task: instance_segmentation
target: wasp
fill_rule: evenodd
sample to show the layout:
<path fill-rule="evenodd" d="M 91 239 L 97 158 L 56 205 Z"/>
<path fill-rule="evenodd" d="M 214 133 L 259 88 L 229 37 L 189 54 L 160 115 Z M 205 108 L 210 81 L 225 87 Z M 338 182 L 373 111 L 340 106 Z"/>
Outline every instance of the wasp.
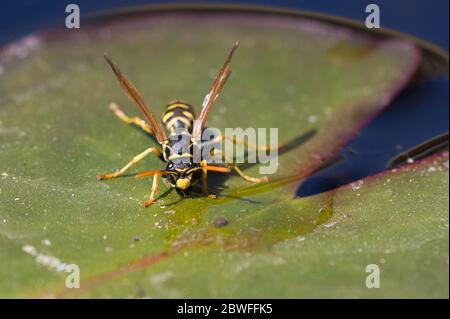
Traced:
<path fill-rule="evenodd" d="M 238 46 L 237 41 L 227 54 L 225 61 L 213 82 L 211 87 L 202 104 L 200 115 L 196 117 L 193 108 L 189 103 L 178 100 L 168 103 L 163 113 L 161 122 L 157 120 L 149 105 L 145 103 L 140 93 L 130 81 L 119 69 L 109 56 L 105 54 L 105 58 L 116 77 L 121 87 L 131 101 L 138 107 L 145 119 L 127 116 L 116 103 L 110 103 L 110 110 L 121 120 L 127 124 L 135 125 L 152 136 L 158 143 L 160 147 L 150 147 L 130 160 L 125 166 L 113 173 L 107 174 L 98 174 L 97 179 L 102 180 L 111 179 L 123 175 L 129 168 L 142 160 L 151 153 L 166 163 L 165 170 L 148 170 L 135 175 L 136 179 L 149 176 L 153 177 L 150 198 L 143 203 L 146 208 L 155 202 L 158 189 L 159 177 L 164 178 L 182 197 L 188 197 L 194 184 L 201 180 L 202 193 L 209 198 L 215 198 L 215 194 L 209 194 L 207 184 L 207 172 L 230 173 L 232 168 L 244 179 L 253 183 L 264 182 L 268 180 L 266 176 L 259 178 L 251 177 L 245 174 L 229 159 L 225 155 L 221 154 L 227 167 L 223 166 L 208 165 L 207 160 L 202 160 L 197 164 L 193 159 L 193 151 L 195 147 L 201 146 L 201 138 L 207 116 L 231 73 L 230 64 L 234 53 Z M 247 142 L 233 138 L 232 143 L 245 143 Z M 221 141 L 226 137 L 220 136 Z M 267 150 L 267 146 L 262 148 Z"/>

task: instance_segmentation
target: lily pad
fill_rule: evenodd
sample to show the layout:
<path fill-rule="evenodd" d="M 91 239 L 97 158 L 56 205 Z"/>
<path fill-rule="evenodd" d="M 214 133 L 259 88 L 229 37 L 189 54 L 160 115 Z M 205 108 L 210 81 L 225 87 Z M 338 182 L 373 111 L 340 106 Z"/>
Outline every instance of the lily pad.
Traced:
<path fill-rule="evenodd" d="M 334 191 L 306 199 L 285 199 L 244 216 L 234 216 L 228 229 L 220 232 L 204 225 L 208 233 L 201 240 L 215 238 L 215 244 L 205 249 L 195 246 L 172 255 L 161 255 L 147 256 L 109 274 L 93 278 L 87 282 L 83 297 L 103 297 L 202 298 L 209 297 L 232 298 L 270 298 L 274 296 L 289 298 L 442 298 L 448 295 L 448 242 L 448 169 L 449 161 L 447 152 L 413 165 L 374 176 L 340 188 Z M 366 285 L 366 266 L 376 264 L 380 271 L 380 285 L 378 289 L 368 289 Z M 231 236 L 236 246 L 226 245 Z M 279 241 L 268 249 L 267 242 Z M 434 185 L 425 189 L 422 185 Z M 308 227 L 315 229 L 309 234 Z"/>
<path fill-rule="evenodd" d="M 345 297 L 378 296 L 448 296 L 448 159 L 446 155 L 403 172 L 371 179 L 356 193 L 350 186 L 311 198 L 293 199 L 293 191 L 298 183 L 330 159 L 343 144 L 395 97 L 411 78 L 420 63 L 420 51 L 414 43 L 398 38 L 382 38 L 310 19 L 252 14 L 196 13 L 161 13 L 104 21 L 73 31 L 63 31 L 30 36 L 6 48 L 0 55 L 3 72 L 0 76 L 0 243 L 0 295 L 11 297 L 80 296 L 213 297 L 289 297 L 322 296 Z M 149 195 L 150 181 L 126 177 L 104 182 L 95 180 L 96 174 L 115 170 L 144 149 L 155 144 L 147 135 L 123 124 L 107 111 L 108 103 L 116 100 L 128 114 L 138 114 L 121 91 L 102 57 L 107 51 L 139 89 L 159 115 L 168 101 L 181 98 L 199 106 L 228 48 L 238 39 L 241 44 L 232 65 L 233 73 L 208 119 L 210 127 L 243 127 L 278 128 L 279 141 L 290 143 L 279 155 L 279 168 L 266 184 L 250 185 L 235 175 L 209 175 L 210 183 L 219 197 L 213 200 L 196 196 L 181 200 L 175 192 L 162 195 L 155 204 L 145 210 L 140 203 Z M 367 289 L 364 284 L 365 265 L 378 262 L 383 269 L 383 289 Z M 81 272 L 81 290 L 65 289 L 66 264 L 78 264 Z M 165 167 L 158 159 L 149 157 L 131 171 Z M 258 165 L 244 165 L 245 173 L 259 175 Z"/>

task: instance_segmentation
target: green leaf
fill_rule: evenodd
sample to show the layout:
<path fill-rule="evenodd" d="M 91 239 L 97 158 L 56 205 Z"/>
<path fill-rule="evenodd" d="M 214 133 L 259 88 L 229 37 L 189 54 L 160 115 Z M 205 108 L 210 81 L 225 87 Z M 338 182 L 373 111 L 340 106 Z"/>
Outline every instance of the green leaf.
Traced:
<path fill-rule="evenodd" d="M 444 164 L 426 166 L 393 175 L 390 187 L 382 176 L 364 184 L 359 195 L 348 187 L 312 198 L 292 199 L 296 185 L 326 162 L 366 122 L 390 102 L 411 78 L 420 60 L 415 44 L 399 39 L 381 39 L 344 28 L 310 20 L 252 15 L 247 18 L 208 13 L 208 19 L 199 19 L 195 14 L 162 14 L 156 14 L 128 20 L 113 20 L 71 31 L 34 35 L 6 48 L 0 56 L 0 199 L 0 295 L 9 297 L 82 296 L 210 297 L 393 296 L 448 296 L 448 173 Z M 122 123 L 107 111 L 108 103 L 116 100 L 130 116 L 138 113 L 120 90 L 102 55 L 107 52 L 135 84 L 156 113 L 161 114 L 166 103 L 180 98 L 199 106 L 228 49 L 237 39 L 241 43 L 232 65 L 233 73 L 208 119 L 208 126 L 221 128 L 232 127 L 279 128 L 279 142 L 289 142 L 289 147 L 279 155 L 279 168 L 267 184 L 250 185 L 235 174 L 227 176 L 210 174 L 208 181 L 219 197 L 213 201 L 196 195 L 181 200 L 175 192 L 163 195 L 152 207 L 144 209 L 140 203 L 149 196 L 150 181 L 127 177 L 101 182 L 95 179 L 95 174 L 114 171 L 144 149 L 155 144 L 147 135 Z M 365 265 L 378 262 L 382 269 L 382 289 L 365 289 Z M 73 263 L 79 265 L 81 273 L 81 290 L 66 290 L 64 266 Z M 129 172 L 165 167 L 158 159 L 149 157 Z M 247 174 L 259 175 L 259 165 L 243 165 Z M 217 218 L 226 219 L 230 224 L 217 228 Z M 420 204 L 410 198 L 424 200 Z"/>
<path fill-rule="evenodd" d="M 103 297 L 202 298 L 209 297 L 232 298 L 302 298 L 448 298 L 448 254 L 449 248 L 448 225 L 448 152 L 417 164 L 365 179 L 313 198 L 303 199 L 286 199 L 249 214 L 229 214 L 230 228 L 215 230 L 210 224 L 199 227 L 205 232 L 193 231 L 186 248 L 173 254 L 148 256 L 107 275 L 93 278 L 87 282 L 84 297 Z M 376 263 L 380 270 L 380 288 L 367 289 L 366 284 L 366 266 Z"/>

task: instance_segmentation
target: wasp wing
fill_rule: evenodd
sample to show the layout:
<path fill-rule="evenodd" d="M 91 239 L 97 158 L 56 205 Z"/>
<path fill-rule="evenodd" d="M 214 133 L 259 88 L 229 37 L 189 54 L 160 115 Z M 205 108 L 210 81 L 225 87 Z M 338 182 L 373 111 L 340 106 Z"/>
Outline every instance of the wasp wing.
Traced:
<path fill-rule="evenodd" d="M 156 118 L 149 107 L 144 101 L 142 97 L 138 91 L 134 86 L 125 76 L 105 53 L 105 59 L 112 69 L 118 80 L 122 88 L 129 98 L 136 104 L 143 114 L 149 125 L 158 143 L 162 144 L 167 141 L 167 137 L 160 123 Z"/>
<path fill-rule="evenodd" d="M 231 73 L 230 66 L 231 60 L 233 55 L 239 44 L 237 41 L 232 47 L 229 52 L 221 69 L 216 77 L 208 94 L 205 96 L 200 113 L 196 121 L 194 121 L 194 125 L 192 135 L 192 139 L 195 144 L 201 140 L 202 131 L 207 118 L 207 116 L 212 106 L 218 97 L 223 87 Z"/>

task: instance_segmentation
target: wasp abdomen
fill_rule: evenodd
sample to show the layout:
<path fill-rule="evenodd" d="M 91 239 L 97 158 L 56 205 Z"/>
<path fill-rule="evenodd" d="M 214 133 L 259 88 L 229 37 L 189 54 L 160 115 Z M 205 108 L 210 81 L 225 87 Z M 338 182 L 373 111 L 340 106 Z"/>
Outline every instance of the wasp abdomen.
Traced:
<path fill-rule="evenodd" d="M 166 106 L 165 110 L 162 116 L 162 121 L 168 131 L 172 133 L 179 132 L 185 130 L 192 132 L 193 121 L 195 117 L 194 111 L 192 106 L 185 102 L 179 101 L 175 101 L 170 103 Z"/>

